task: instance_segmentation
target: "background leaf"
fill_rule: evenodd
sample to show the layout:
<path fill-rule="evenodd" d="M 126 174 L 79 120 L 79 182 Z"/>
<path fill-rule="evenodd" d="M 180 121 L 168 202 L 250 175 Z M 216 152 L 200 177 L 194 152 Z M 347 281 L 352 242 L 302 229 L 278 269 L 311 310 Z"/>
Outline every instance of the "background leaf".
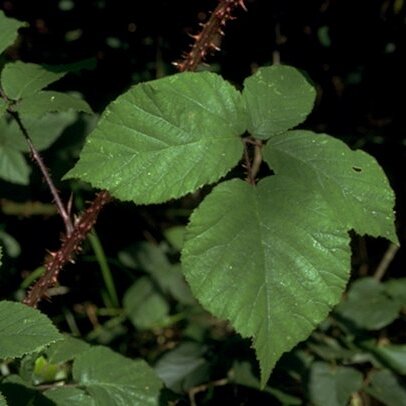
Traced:
<path fill-rule="evenodd" d="M 241 335 L 254 337 L 254 344 L 261 367 L 261 381 L 264 386 L 274 365 L 282 354 L 307 337 L 317 324 L 326 317 L 331 307 L 339 301 L 348 277 L 350 266 L 349 236 L 346 229 L 336 223 L 334 214 L 321 198 L 301 185 L 280 175 L 263 179 L 255 188 L 240 180 L 227 181 L 214 188 L 192 215 L 182 255 L 183 270 L 195 296 L 216 317 L 229 319 L 234 327 Z"/>
<path fill-rule="evenodd" d="M 310 399 L 315 406 L 344 406 L 348 405 L 351 394 L 356 392 L 361 389 L 363 381 L 363 375 L 355 369 L 347 367 L 333 366 L 323 362 L 313 362 L 310 372 L 309 389 Z"/>
<path fill-rule="evenodd" d="M 17 61 L 15 62 L 6 64 L 1 73 L 1 84 L 4 91 L 8 98 L 15 100 L 34 95 L 39 91 L 48 85 L 58 80 L 64 76 L 67 72 L 54 72 L 39 65 Z"/>
<path fill-rule="evenodd" d="M 384 284 L 385 290 L 387 293 L 389 295 L 395 300 L 403 307 L 406 307 L 406 278 L 399 278 L 397 279 L 391 279 L 385 282 Z"/>
<path fill-rule="evenodd" d="M 402 375 L 406 375 L 406 345 L 365 345 L 362 347 L 370 350 L 378 359 L 383 364 L 388 367 L 393 371 L 397 373 Z"/>
<path fill-rule="evenodd" d="M 98 406 L 125 406 L 133 404 L 151 405 L 155 406 L 158 402 L 159 394 L 162 384 L 153 371 L 144 361 L 139 360 L 133 361 L 118 354 L 105 347 L 94 347 L 78 356 L 75 361 L 73 367 L 73 376 L 76 381 L 85 387 Z"/>
<path fill-rule="evenodd" d="M 29 184 L 29 180 L 30 168 L 26 162 L 24 157 L 20 152 L 13 149 L 2 143 L 1 136 L 0 132 L 0 178 L 4 179 L 4 180 L 18 184 L 27 185 Z"/>
<path fill-rule="evenodd" d="M 209 379 L 209 365 L 204 356 L 205 348 L 200 344 L 191 342 L 187 342 L 181 344 L 175 349 L 164 354 L 158 361 L 155 367 L 156 373 L 163 381 L 167 387 L 176 392 L 186 391 L 191 388 Z"/>
<path fill-rule="evenodd" d="M 386 326 L 392 322 L 397 318 L 400 311 L 400 306 L 398 302 L 393 300 L 386 294 L 384 286 L 374 278 L 370 277 L 356 280 L 351 286 L 348 292 L 347 298 L 336 307 L 335 312 L 345 319 L 355 324 L 358 328 L 362 328 L 372 330 L 376 330 Z"/>
<path fill-rule="evenodd" d="M 132 200 L 139 204 L 158 203 L 180 197 L 206 184 L 214 182 L 236 165 L 242 154 L 243 146 L 239 137 L 246 129 L 245 113 L 239 92 L 215 73 L 202 72 L 200 73 L 183 73 L 137 85 L 111 103 L 104 113 L 97 127 L 89 136 L 78 163 L 65 177 L 76 177 L 89 182 L 96 187 L 107 189 L 116 197 L 122 200 Z"/>
<path fill-rule="evenodd" d="M 27 25 L 26 23 L 18 21 L 18 20 L 11 18 L 5 16 L 4 12 L 0 9 L 0 54 L 3 53 L 6 48 L 14 43 L 18 35 L 18 29 Z"/>
<path fill-rule="evenodd" d="M 48 112 L 60 112 L 70 110 L 79 111 L 91 114 L 92 111 L 89 105 L 83 100 L 77 97 L 68 94 L 51 91 L 40 91 L 31 96 L 24 97 L 16 106 L 19 113 L 25 115 L 31 115 L 37 117 L 41 116 Z"/>
<path fill-rule="evenodd" d="M 37 351 L 54 342 L 62 338 L 48 318 L 37 310 L 19 303 L 4 301 L 0 301 L 0 359 L 18 357 L 31 352 Z"/>
<path fill-rule="evenodd" d="M 249 121 L 248 130 L 255 138 L 266 139 L 272 135 L 283 132 L 301 123 L 312 110 L 316 94 L 315 89 L 303 75 L 296 69 L 292 67 L 280 65 L 272 65 L 274 66 L 260 68 L 251 76 L 244 81 L 243 97 L 245 101 L 249 115 Z"/>
<path fill-rule="evenodd" d="M 364 389 L 367 393 L 387 406 L 406 406 L 406 390 L 404 386 L 393 373 L 389 370 L 384 370 L 373 372 L 370 376 L 370 381 L 369 386 Z"/>
<path fill-rule="evenodd" d="M 164 298 L 155 288 L 151 281 L 147 277 L 142 277 L 135 282 L 126 292 L 123 300 L 124 308 L 131 322 L 139 329 L 148 329 L 165 324 L 169 311 L 169 306 Z"/>
<path fill-rule="evenodd" d="M 6 113 L 8 105 L 7 107 L 7 105 L 3 99 L 0 99 L 0 121 L 5 113 Z"/>
<path fill-rule="evenodd" d="M 7 406 L 7 403 L 5 399 L 1 393 L 0 394 L 0 406 Z"/>
<path fill-rule="evenodd" d="M 376 237 L 383 236 L 395 243 L 398 242 L 394 226 L 394 215 L 393 210 L 395 203 L 394 194 L 384 173 L 374 158 L 362 151 L 352 151 L 345 143 L 328 135 L 298 130 L 279 135 L 270 138 L 264 150 L 264 158 L 271 168 L 278 174 L 282 174 L 303 183 L 308 188 L 322 195 L 337 215 L 337 221 L 341 221 L 347 229 L 353 229 L 361 235 L 366 234 Z"/>

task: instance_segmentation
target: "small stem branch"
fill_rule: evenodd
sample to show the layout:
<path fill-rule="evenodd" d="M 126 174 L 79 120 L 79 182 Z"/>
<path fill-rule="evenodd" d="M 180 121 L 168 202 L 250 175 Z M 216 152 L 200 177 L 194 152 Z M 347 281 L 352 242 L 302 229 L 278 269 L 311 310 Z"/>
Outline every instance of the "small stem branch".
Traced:
<path fill-rule="evenodd" d="M 243 0 L 220 0 L 218 5 L 211 15 L 208 21 L 204 24 L 200 33 L 191 37 L 195 40 L 189 52 L 184 57 L 182 61 L 174 63 L 181 72 L 186 71 L 195 71 L 198 66 L 205 58 L 209 52 L 219 50 L 216 40 L 217 37 L 224 35 L 222 29 L 229 20 L 233 19 L 232 13 L 235 8 L 240 7 L 246 10 Z"/>
<path fill-rule="evenodd" d="M 60 215 L 65 225 L 66 233 L 69 236 L 72 232 L 74 228 L 70 217 L 67 211 L 64 206 L 57 190 L 50 176 L 49 171 L 46 167 L 39 153 L 33 143 L 18 113 L 9 109 L 8 108 L 8 113 L 13 117 L 22 133 L 25 138 L 30 150 L 31 155 L 38 166 L 46 182 L 53 197 L 55 204 Z"/>
<path fill-rule="evenodd" d="M 381 280 L 385 274 L 390 264 L 393 260 L 396 254 L 400 247 L 392 243 L 391 242 L 383 257 L 376 270 L 374 274 L 374 278 L 378 280 Z"/>
<path fill-rule="evenodd" d="M 250 185 L 255 185 L 255 178 L 253 178 L 252 173 L 251 160 L 249 155 L 248 144 L 244 139 L 243 145 L 244 143 L 244 157 L 245 165 L 247 172 L 247 177 L 246 179 Z"/>
<path fill-rule="evenodd" d="M 47 290 L 56 285 L 60 270 L 65 266 L 67 262 L 73 262 L 74 257 L 81 249 L 81 244 L 96 222 L 98 215 L 103 206 L 111 200 L 110 194 L 106 191 L 101 191 L 96 197 L 89 207 L 85 211 L 80 218 L 78 218 L 71 234 L 67 235 L 62 238 L 62 244 L 58 252 L 50 253 L 45 262 L 45 266 L 46 270 L 44 274 L 35 284 L 30 290 L 24 299 L 24 303 L 32 307 L 36 307 L 41 299 L 47 296 Z"/>
<path fill-rule="evenodd" d="M 245 166 L 247 170 L 247 177 L 246 179 L 249 184 L 254 185 L 256 184 L 256 177 L 259 171 L 262 161 L 262 152 L 261 152 L 263 144 L 260 140 L 256 140 L 248 137 L 243 139 L 244 149 L 244 156 Z M 249 146 L 254 145 L 254 152 L 252 160 L 251 159 Z"/>

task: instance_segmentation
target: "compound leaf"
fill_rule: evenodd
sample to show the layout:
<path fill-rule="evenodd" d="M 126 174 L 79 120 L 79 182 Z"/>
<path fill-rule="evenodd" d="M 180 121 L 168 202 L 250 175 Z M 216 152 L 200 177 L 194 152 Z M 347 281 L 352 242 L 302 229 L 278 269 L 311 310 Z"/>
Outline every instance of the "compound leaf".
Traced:
<path fill-rule="evenodd" d="M 15 62 L 6 64 L 1 73 L 1 84 L 4 91 L 9 99 L 16 100 L 33 95 L 48 85 L 58 80 L 64 76 L 67 72 L 56 72 L 36 64 L 21 62 L 20 60 Z"/>
<path fill-rule="evenodd" d="M 353 229 L 361 235 L 366 234 L 376 237 L 383 236 L 395 243 L 398 242 L 394 226 L 394 214 L 393 209 L 395 202 L 394 194 L 383 171 L 374 158 L 362 151 L 353 151 L 343 142 L 325 134 L 318 134 L 308 131 L 297 130 L 274 136 L 269 139 L 264 150 L 264 159 L 277 174 L 282 174 L 296 180 L 315 192 L 322 195 L 337 215 L 338 221 L 342 222 L 347 229 Z"/>
<path fill-rule="evenodd" d="M 5 16 L 4 12 L 0 9 L 0 54 L 4 52 L 7 47 L 13 44 L 16 39 L 18 35 L 18 29 L 27 25 L 26 23 L 10 18 Z"/>
<path fill-rule="evenodd" d="M 62 338 L 61 336 L 48 318 L 37 310 L 16 302 L 0 301 L 0 359 L 16 357 L 20 357 L 25 354 L 37 351 L 54 342 Z"/>
<path fill-rule="evenodd" d="M 182 254 L 183 270 L 195 296 L 205 308 L 218 317 L 229 319 L 236 330 L 244 337 L 252 336 L 261 368 L 261 381 L 264 386 L 273 367 L 282 354 L 307 337 L 320 321 L 325 318 L 332 306 L 338 303 L 347 280 L 350 267 L 350 251 L 348 230 L 337 221 L 334 213 L 320 196 L 288 178 L 279 175 L 263 179 L 255 188 L 240 180 L 225 182 L 214 188 L 192 215 L 187 231 L 186 241 Z"/>
<path fill-rule="evenodd" d="M 194 73 L 186 72 L 161 79 L 137 85 L 109 105 L 96 128 L 89 136 L 78 163 L 65 177 L 76 177 L 89 182 L 94 186 L 107 189 L 117 198 L 143 204 L 164 202 L 172 198 L 177 198 L 195 190 L 201 186 L 216 181 L 236 165 L 242 154 L 243 145 L 239 137 L 246 129 L 246 114 L 239 92 L 219 76 L 208 72 Z"/>
<path fill-rule="evenodd" d="M 279 65 L 274 66 L 259 68 L 255 74 L 247 78 L 244 82 L 243 96 L 248 110 L 249 118 L 248 131 L 255 137 L 261 139 L 268 139 L 271 135 L 283 132 L 301 123 L 312 110 L 316 94 L 315 89 L 301 73 L 296 69 L 292 67 Z"/>
<path fill-rule="evenodd" d="M 92 397 L 98 406 L 109 406 L 114 405 L 118 406 L 137 405 L 157 405 L 160 391 L 162 383 L 151 368 L 142 360 L 134 361 L 116 353 L 105 347 L 94 347 L 78 355 L 73 365 L 73 376 L 76 381 L 85 387 L 87 391 Z"/>

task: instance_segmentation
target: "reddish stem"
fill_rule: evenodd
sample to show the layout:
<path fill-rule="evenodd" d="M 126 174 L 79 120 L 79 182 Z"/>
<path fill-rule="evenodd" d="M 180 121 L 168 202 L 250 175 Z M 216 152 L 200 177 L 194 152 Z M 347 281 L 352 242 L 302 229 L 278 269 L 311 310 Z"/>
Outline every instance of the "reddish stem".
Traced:
<path fill-rule="evenodd" d="M 103 206 L 111 200 L 110 195 L 106 190 L 98 193 L 95 199 L 76 222 L 73 230 L 69 235 L 65 235 L 62 239 L 62 244 L 60 248 L 57 252 L 50 253 L 45 262 L 45 273 L 34 285 L 29 291 L 24 300 L 24 303 L 35 308 L 42 298 L 46 297 L 48 289 L 56 285 L 60 270 L 65 266 L 67 262 L 73 262 L 74 255 L 80 252 L 82 243 L 96 222 L 98 215 Z"/>
<path fill-rule="evenodd" d="M 246 10 L 243 0 L 220 0 L 218 5 L 211 15 L 208 21 L 204 24 L 200 33 L 191 37 L 195 40 L 189 51 L 180 62 L 176 62 L 175 64 L 180 71 L 195 71 L 200 63 L 204 60 L 208 53 L 212 51 L 218 51 L 219 47 L 216 43 L 216 37 L 224 35 L 223 28 L 228 21 L 234 18 L 232 15 L 233 10 L 240 7 Z"/>

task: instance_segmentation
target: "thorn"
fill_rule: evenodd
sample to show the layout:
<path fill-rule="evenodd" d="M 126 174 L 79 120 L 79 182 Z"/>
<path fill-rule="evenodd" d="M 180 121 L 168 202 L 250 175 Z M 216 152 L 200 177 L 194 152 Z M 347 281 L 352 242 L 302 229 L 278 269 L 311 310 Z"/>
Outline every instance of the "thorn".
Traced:
<path fill-rule="evenodd" d="M 46 250 L 48 255 L 49 255 L 53 258 L 55 258 L 57 254 L 57 252 L 49 251 L 51 250 Z"/>
<path fill-rule="evenodd" d="M 244 3 L 244 0 L 239 0 L 238 3 L 241 8 L 246 12 L 248 11 L 247 8 Z"/>

